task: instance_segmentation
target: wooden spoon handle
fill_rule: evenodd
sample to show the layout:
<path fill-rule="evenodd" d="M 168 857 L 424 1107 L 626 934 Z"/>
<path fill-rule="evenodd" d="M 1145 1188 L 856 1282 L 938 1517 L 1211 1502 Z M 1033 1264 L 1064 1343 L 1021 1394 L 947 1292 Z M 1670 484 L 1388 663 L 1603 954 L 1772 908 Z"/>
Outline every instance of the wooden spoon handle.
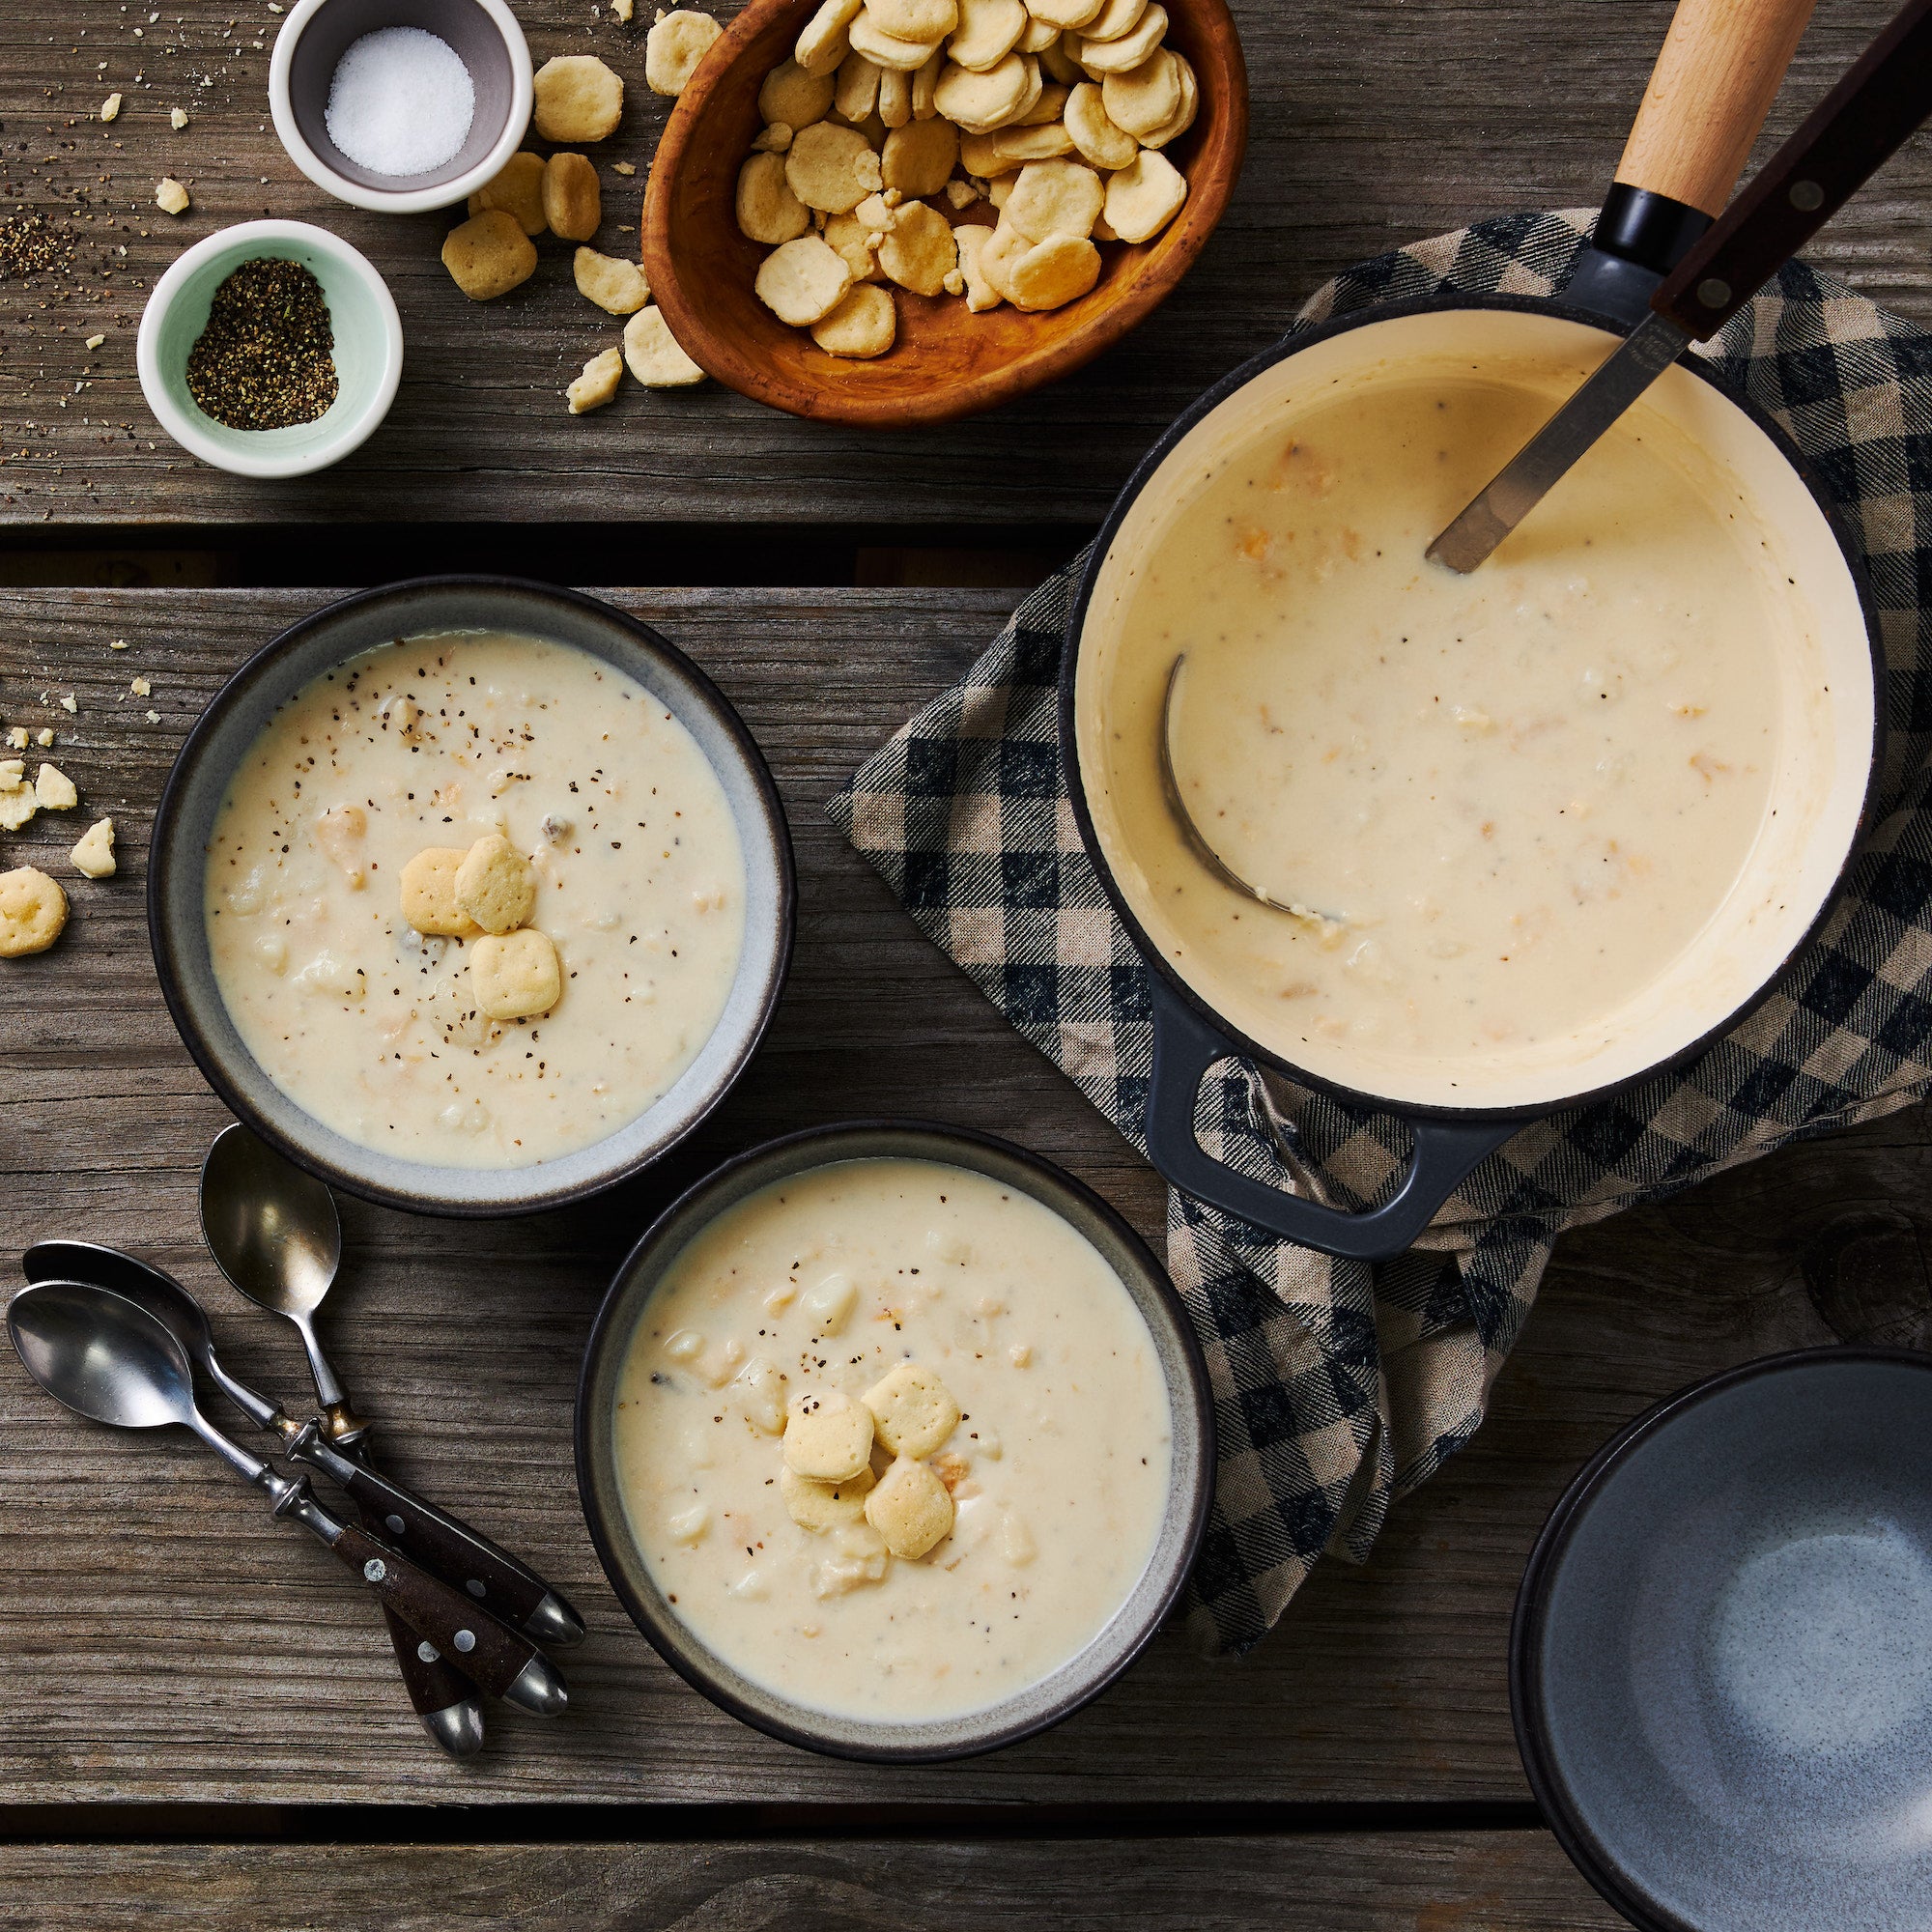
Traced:
<path fill-rule="evenodd" d="M 1729 319 L 1932 114 L 1932 0 L 1910 1 L 1652 296 L 1651 306 L 1698 340 L 1706 339 Z"/>
<path fill-rule="evenodd" d="M 561 1712 L 567 1700 L 562 1681 L 532 1643 L 497 1621 L 467 1596 L 355 1525 L 339 1525 L 330 1546 L 344 1565 L 359 1574 L 382 1604 L 447 1658 L 461 1659 L 461 1668 L 484 1690 L 546 1716 Z"/>
<path fill-rule="evenodd" d="M 464 1522 L 381 1473 L 371 1462 L 366 1441 L 345 1454 L 324 1437 L 319 1422 L 311 1420 L 289 1439 L 285 1452 L 292 1460 L 316 1469 L 343 1488 L 361 1507 L 366 1523 L 385 1526 L 391 1541 L 444 1577 L 464 1583 L 493 1613 L 553 1647 L 580 1641 L 585 1629 L 575 1609 L 535 1572 Z"/>
<path fill-rule="evenodd" d="M 1715 217 L 1726 205 L 1810 15 L 1816 0 L 1680 0 L 1617 170 L 1617 183 L 1672 199 Z"/>
<path fill-rule="evenodd" d="M 474 1684 L 454 1668 L 427 1639 L 420 1636 L 385 1604 L 382 1607 L 400 1673 L 414 1711 L 440 1745 L 443 1745 L 443 1734 L 428 1722 L 471 1702 L 476 1694 Z"/>

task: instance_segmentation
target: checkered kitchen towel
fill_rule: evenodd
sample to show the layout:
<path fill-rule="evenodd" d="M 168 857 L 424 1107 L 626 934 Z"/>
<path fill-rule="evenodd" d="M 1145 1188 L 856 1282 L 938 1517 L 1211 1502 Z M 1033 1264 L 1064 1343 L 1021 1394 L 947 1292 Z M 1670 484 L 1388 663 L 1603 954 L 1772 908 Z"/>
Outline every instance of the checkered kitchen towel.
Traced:
<path fill-rule="evenodd" d="M 1189 1618 L 1208 1648 L 1243 1649 L 1260 1638 L 1324 1550 L 1364 1559 L 1393 1499 L 1423 1482 L 1472 1436 L 1561 1230 L 1672 1192 L 1782 1144 L 1907 1106 L 1932 1086 L 1932 336 L 1799 265 L 1743 312 L 1715 346 L 1717 366 L 1794 435 L 1837 498 L 1869 565 L 1886 641 L 1889 751 L 1876 830 L 1827 926 L 1757 1012 L 1694 1063 L 1604 1104 L 1526 1127 L 1475 1170 L 1409 1256 L 1377 1266 L 1331 1260 L 1171 1195 L 1168 1264 L 1197 1325 L 1213 1379 L 1221 1453 L 1214 1513 L 1191 1584 Z M 959 964 L 1016 1029 L 1056 1062 L 1131 1140 L 1139 1144 L 1151 1059 L 1151 1020 L 1141 969 L 1081 848 L 1058 762 L 1055 688 L 1077 561 L 1033 594 L 961 685 L 929 704 L 859 771 L 829 810 L 931 939 Z M 1286 1184 L 1261 1116 L 1270 1104 L 1289 1121 L 1338 1205 L 1370 1204 L 1400 1170 L 1405 1138 L 1388 1122 L 1224 1063 L 1207 1081 L 1198 1121 L 1205 1146 L 1243 1171 Z M 1385 255 L 1346 273 L 1314 296 L 1296 325 L 1451 289 L 1546 295 L 1563 287 L 1590 216 L 1568 213 L 1504 218 Z"/>

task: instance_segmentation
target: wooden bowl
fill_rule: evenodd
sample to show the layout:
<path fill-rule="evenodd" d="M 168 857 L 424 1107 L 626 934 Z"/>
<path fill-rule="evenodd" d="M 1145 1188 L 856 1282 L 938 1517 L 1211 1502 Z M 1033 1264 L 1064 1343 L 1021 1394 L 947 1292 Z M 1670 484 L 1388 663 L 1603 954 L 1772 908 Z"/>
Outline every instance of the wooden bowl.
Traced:
<path fill-rule="evenodd" d="M 1061 309 L 1029 315 L 1008 305 L 975 316 L 959 297 L 922 298 L 897 289 L 898 341 L 887 355 L 867 361 L 837 357 L 820 351 L 808 330 L 783 325 L 754 295 L 753 276 L 769 250 L 740 234 L 733 214 L 736 177 L 762 124 L 755 99 L 766 73 L 789 56 L 815 0 L 751 0 L 708 53 L 676 104 L 658 151 L 646 193 L 641 256 L 653 293 L 679 345 L 715 378 L 746 395 L 806 418 L 875 426 L 905 426 L 948 420 L 993 407 L 1079 367 L 1132 328 L 1161 301 L 1191 265 L 1222 214 L 1240 170 L 1248 124 L 1246 72 L 1237 33 L 1225 0 L 1163 0 L 1171 18 L 1166 40 L 1194 66 L 1202 99 L 1195 126 L 1164 151 L 1189 181 L 1189 198 L 1175 221 L 1147 244 L 1103 243 L 1101 278 L 1091 293 Z"/>

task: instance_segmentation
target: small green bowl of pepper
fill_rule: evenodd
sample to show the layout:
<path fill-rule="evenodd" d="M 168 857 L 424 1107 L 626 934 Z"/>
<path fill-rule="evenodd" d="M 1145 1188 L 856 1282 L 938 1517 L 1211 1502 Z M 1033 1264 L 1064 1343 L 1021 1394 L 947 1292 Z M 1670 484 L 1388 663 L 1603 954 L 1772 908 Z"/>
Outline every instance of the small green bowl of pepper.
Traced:
<path fill-rule="evenodd" d="M 159 425 L 177 443 L 204 462 L 238 474 L 266 478 L 294 477 L 326 469 L 359 446 L 385 417 L 400 381 L 403 348 L 400 320 L 387 285 L 362 253 L 321 228 L 292 221 L 257 220 L 222 229 L 185 251 L 158 280 L 143 312 L 136 359 L 144 394 Z"/>

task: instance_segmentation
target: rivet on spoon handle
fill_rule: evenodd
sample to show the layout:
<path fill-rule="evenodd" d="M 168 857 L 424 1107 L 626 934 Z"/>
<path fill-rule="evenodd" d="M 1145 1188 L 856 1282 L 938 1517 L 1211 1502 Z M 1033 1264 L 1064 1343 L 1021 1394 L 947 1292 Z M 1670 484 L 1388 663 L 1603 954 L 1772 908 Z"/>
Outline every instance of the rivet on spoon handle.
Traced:
<path fill-rule="evenodd" d="M 258 1427 L 286 1439 L 297 1428 L 277 1406 L 230 1375 L 215 1354 L 211 1327 L 200 1302 L 172 1276 L 118 1250 L 88 1242 L 55 1240 L 34 1244 L 21 1258 L 28 1281 L 72 1280 L 111 1290 L 147 1311 L 174 1336 L 191 1365 L 209 1376 L 238 1408 Z M 414 1632 L 384 1607 L 384 1621 L 412 1706 L 432 1742 L 459 1761 L 475 1755 L 484 1741 L 483 1713 L 475 1687 Z"/>
<path fill-rule="evenodd" d="M 431 1740 L 454 1759 L 467 1760 L 480 1752 L 485 1737 L 481 1707 L 473 1683 L 450 1664 L 434 1645 L 412 1630 L 386 1603 L 381 1606 L 401 1675 L 416 1717 Z"/>
<path fill-rule="evenodd" d="M 531 1641 L 500 1623 L 465 1595 L 355 1525 L 334 1524 L 335 1536 L 323 1536 L 342 1563 L 358 1573 L 384 1605 L 489 1692 L 540 1715 L 558 1715 L 567 1705 L 567 1691 L 560 1675 Z"/>
<path fill-rule="evenodd" d="M 583 1638 L 584 1625 L 575 1609 L 543 1577 L 474 1529 L 358 1459 L 347 1457 L 325 1440 L 318 1424 L 309 1422 L 290 1439 L 286 1452 L 291 1459 L 318 1469 L 344 1490 L 389 1537 L 443 1576 L 462 1581 L 470 1596 L 507 1622 L 518 1625 L 548 1646 L 569 1645 Z"/>
<path fill-rule="evenodd" d="M 355 1526 L 344 1524 L 313 1499 L 306 1473 L 292 1482 L 220 1432 L 196 1406 L 189 1357 L 166 1323 L 121 1293 L 89 1284 L 54 1280 L 30 1286 L 14 1295 L 7 1310 L 8 1330 L 23 1365 L 47 1393 L 79 1414 L 118 1428 L 148 1429 L 175 1424 L 188 1428 L 242 1477 L 270 1495 L 272 1515 L 297 1520 L 360 1576 L 382 1603 L 487 1690 L 544 1716 L 560 1712 L 568 1701 L 564 1682 L 541 1651 L 452 1587 Z"/>

